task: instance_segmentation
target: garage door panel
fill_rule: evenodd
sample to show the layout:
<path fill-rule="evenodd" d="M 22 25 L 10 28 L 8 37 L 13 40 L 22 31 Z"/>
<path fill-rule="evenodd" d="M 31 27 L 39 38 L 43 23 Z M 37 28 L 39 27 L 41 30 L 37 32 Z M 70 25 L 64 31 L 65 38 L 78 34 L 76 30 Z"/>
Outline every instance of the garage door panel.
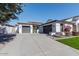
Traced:
<path fill-rule="evenodd" d="M 30 26 L 22 26 L 22 33 L 30 33 Z"/>
<path fill-rule="evenodd" d="M 50 34 L 48 33 L 52 32 L 52 25 L 46 25 L 48 26 L 43 26 L 43 33 Z"/>

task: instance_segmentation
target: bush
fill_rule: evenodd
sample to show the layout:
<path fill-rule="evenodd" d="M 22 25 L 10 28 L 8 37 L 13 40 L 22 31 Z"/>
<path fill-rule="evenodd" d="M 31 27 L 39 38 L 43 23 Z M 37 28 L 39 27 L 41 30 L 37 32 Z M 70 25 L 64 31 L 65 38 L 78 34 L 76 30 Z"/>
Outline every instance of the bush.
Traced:
<path fill-rule="evenodd" d="M 74 36 L 78 36 L 79 34 L 79 32 L 74 32 L 73 30 L 72 35 Z"/>

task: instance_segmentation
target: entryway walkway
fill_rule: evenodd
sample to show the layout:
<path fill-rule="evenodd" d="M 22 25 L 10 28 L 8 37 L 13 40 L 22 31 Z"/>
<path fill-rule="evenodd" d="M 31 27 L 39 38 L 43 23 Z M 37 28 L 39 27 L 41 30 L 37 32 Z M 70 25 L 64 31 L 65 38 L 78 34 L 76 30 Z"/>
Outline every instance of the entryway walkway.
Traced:
<path fill-rule="evenodd" d="M 4 45 L 1 44 L 0 47 L 0 55 L 7 56 L 78 56 L 79 55 L 79 51 L 68 46 L 58 42 L 50 38 L 44 34 L 31 34 L 27 33 L 29 34 L 17 34 L 17 35 L 14 40 L 9 42 L 10 43 L 7 43 Z"/>

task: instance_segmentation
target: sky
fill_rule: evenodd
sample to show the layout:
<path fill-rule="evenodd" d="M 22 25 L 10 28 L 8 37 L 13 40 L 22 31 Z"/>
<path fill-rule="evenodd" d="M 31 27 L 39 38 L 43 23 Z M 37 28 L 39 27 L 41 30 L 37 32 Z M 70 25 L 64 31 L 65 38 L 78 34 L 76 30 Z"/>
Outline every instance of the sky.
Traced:
<path fill-rule="evenodd" d="M 36 22 L 34 21 L 39 22 L 45 22 L 49 19 L 58 20 L 64 19 L 70 17 L 79 15 L 79 4 L 75 3 L 76 4 L 71 3 L 67 4 L 69 3 L 62 3 L 64 4 L 60 3 L 27 3 L 25 4 L 24 4 L 22 8 L 23 10 L 23 12 L 19 15 L 18 16 L 19 19 L 18 20 L 10 21 L 10 24 L 14 25 L 18 22 L 28 22 L 33 21 Z"/>

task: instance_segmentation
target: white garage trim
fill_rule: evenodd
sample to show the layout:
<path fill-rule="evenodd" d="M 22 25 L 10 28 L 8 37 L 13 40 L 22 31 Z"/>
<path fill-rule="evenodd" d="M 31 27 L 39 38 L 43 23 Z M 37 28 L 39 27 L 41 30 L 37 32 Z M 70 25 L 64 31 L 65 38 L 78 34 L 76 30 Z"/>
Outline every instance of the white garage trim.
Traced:
<path fill-rule="evenodd" d="M 19 25 L 19 33 L 22 34 L 22 25 Z"/>
<path fill-rule="evenodd" d="M 33 25 L 28 25 L 26 26 L 30 26 L 30 32 L 32 35 L 33 31 Z M 22 25 L 19 25 L 19 33 L 22 34 Z"/>
<path fill-rule="evenodd" d="M 32 35 L 33 31 L 33 25 L 30 25 L 30 32 Z"/>

